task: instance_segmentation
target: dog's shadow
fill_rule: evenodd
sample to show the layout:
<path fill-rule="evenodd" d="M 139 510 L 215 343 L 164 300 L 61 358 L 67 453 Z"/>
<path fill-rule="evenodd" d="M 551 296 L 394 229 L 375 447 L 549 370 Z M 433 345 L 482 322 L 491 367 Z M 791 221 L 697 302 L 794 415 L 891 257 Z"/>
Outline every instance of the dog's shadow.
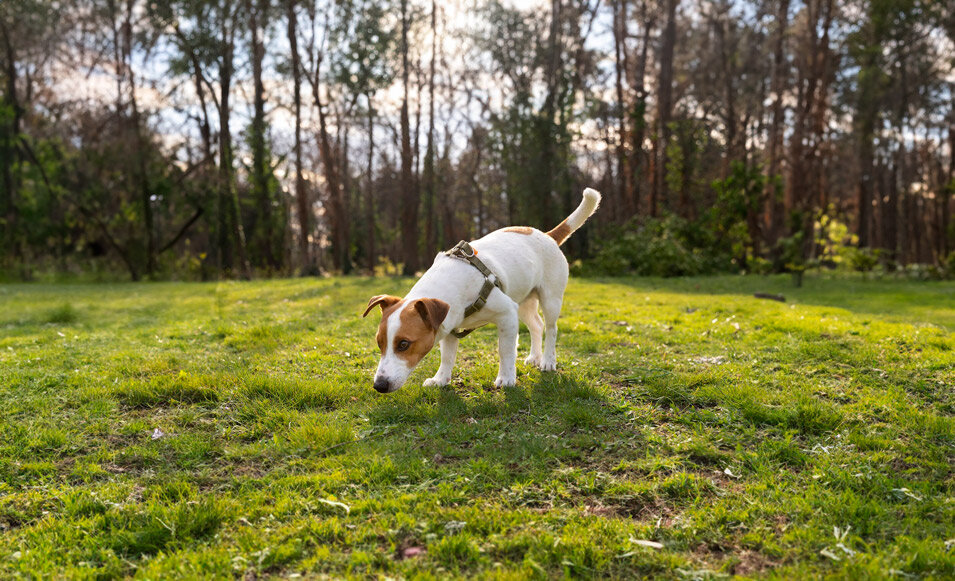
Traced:
<path fill-rule="evenodd" d="M 609 397 L 610 386 L 590 384 L 572 375 L 557 372 L 522 377 L 518 387 L 485 388 L 464 384 L 454 384 L 438 388 L 413 387 L 380 399 L 367 413 L 373 431 L 389 434 L 388 440 L 402 442 L 401 446 L 387 446 L 395 461 L 427 461 L 464 468 L 479 466 L 494 473 L 500 484 L 520 480 L 532 473 L 570 466 L 591 469 L 614 465 L 645 448 L 646 439 L 644 432 L 620 401 Z"/>

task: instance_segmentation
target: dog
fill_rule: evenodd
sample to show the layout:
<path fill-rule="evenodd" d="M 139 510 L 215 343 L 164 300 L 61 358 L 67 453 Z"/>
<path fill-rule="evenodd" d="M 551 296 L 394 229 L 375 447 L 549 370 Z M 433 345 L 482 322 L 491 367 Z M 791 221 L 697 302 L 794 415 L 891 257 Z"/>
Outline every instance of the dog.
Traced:
<path fill-rule="evenodd" d="M 441 362 L 435 375 L 424 381 L 424 386 L 444 386 L 450 381 L 460 337 L 490 322 L 498 328 L 499 369 L 494 386 L 515 386 L 519 321 L 525 322 L 531 337 L 530 355 L 524 361 L 546 371 L 555 371 L 557 366 L 556 351 L 557 320 L 560 314 L 569 270 L 567 260 L 559 247 L 598 209 L 601 196 L 595 189 L 586 188 L 580 206 L 555 228 L 546 233 L 530 227 L 509 227 L 497 230 L 471 243 L 462 242 L 450 251 L 439 253 L 431 266 L 404 297 L 377 295 L 369 300 L 363 318 L 376 306 L 381 306 L 382 314 L 376 337 L 381 356 L 374 379 L 374 389 L 381 393 L 392 393 L 403 386 L 410 374 L 435 344 L 440 344 Z"/>

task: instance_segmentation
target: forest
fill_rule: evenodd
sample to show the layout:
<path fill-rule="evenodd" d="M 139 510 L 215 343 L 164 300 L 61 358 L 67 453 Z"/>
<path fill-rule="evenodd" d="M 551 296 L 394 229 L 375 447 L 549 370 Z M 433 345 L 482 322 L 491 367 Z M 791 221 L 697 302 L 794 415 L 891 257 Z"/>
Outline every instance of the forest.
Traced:
<path fill-rule="evenodd" d="M 567 253 L 579 272 L 673 276 L 714 272 L 783 272 L 842 263 L 858 270 L 924 269 L 942 276 L 955 273 L 955 13 L 950 2 L 925 0 L 536 0 L 19 0 L 0 2 L 0 278 L 29 280 L 49 273 L 115 275 L 135 280 L 249 278 L 340 273 L 412 274 L 428 266 L 434 253 L 506 225 L 554 226 L 576 206 L 584 186 L 599 189 L 605 198 L 591 224 L 568 244 Z"/>

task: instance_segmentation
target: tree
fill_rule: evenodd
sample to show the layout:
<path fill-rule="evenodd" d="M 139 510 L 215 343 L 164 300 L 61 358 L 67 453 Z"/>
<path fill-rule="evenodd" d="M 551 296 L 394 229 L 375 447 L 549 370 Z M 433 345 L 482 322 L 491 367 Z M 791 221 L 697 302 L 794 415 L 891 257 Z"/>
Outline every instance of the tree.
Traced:
<path fill-rule="evenodd" d="M 677 10 L 680 0 L 665 0 L 666 12 L 666 19 L 660 42 L 659 69 L 658 82 L 657 133 L 655 153 L 656 170 L 650 196 L 649 212 L 651 216 L 657 216 L 661 202 L 668 204 L 668 195 L 665 177 L 668 160 L 667 155 L 667 148 L 670 140 L 673 109 L 673 73 L 676 38 L 676 24 Z"/>
<path fill-rule="evenodd" d="M 804 258 L 812 253 L 813 238 L 814 209 L 825 207 L 822 169 L 819 163 L 820 149 L 823 145 L 827 122 L 829 91 L 834 78 L 834 63 L 830 37 L 835 16 L 833 0 L 808 0 L 799 16 L 798 40 L 796 57 L 795 106 L 794 123 L 789 155 L 790 174 L 786 194 L 786 208 L 802 233 Z"/>
<path fill-rule="evenodd" d="M 782 235 L 785 222 L 785 208 L 781 197 L 778 192 L 778 177 L 782 175 L 781 163 L 783 159 L 783 131 L 785 118 L 784 97 L 788 90 L 789 80 L 789 69 L 786 57 L 786 41 L 789 23 L 790 0 L 776 0 L 775 20 L 772 32 L 773 60 L 770 85 L 770 95 L 772 102 L 766 166 L 768 175 L 767 184 L 767 229 L 766 244 L 776 254 L 779 239 Z"/>
<path fill-rule="evenodd" d="M 411 147 L 409 112 L 409 78 L 410 74 L 409 57 L 409 29 L 411 25 L 411 16 L 407 0 L 400 0 L 400 17 L 401 27 L 399 51 L 401 63 L 402 98 L 400 113 L 401 143 L 400 155 L 401 161 L 401 170 L 400 174 L 402 207 L 401 212 L 402 221 L 403 275 L 408 276 L 413 275 L 419 268 L 418 221 L 418 207 L 420 200 L 420 193 L 413 179 L 412 168 L 414 154 Z"/>
<path fill-rule="evenodd" d="M 271 0 L 245 0 L 248 31 L 250 35 L 249 46 L 251 53 L 253 89 L 253 115 L 248 134 L 251 152 L 251 189 L 256 211 L 253 215 L 252 228 L 252 246 L 255 250 L 256 265 L 275 271 L 282 269 L 283 218 L 281 205 L 277 203 L 276 194 L 278 189 L 272 166 L 271 148 L 267 142 L 267 128 L 265 106 L 265 89 L 263 81 L 263 63 L 265 56 L 264 38 L 272 17 Z"/>
<path fill-rule="evenodd" d="M 374 182 L 375 124 L 376 112 L 375 99 L 378 91 L 392 83 L 394 75 L 389 58 L 394 44 L 394 32 L 386 23 L 388 4 L 380 1 L 362 0 L 338 3 L 339 12 L 332 38 L 338 50 L 333 50 L 332 75 L 335 83 L 341 86 L 346 94 L 364 97 L 367 128 L 367 176 L 365 190 L 365 239 L 362 243 L 368 271 L 373 273 L 377 260 L 376 240 L 377 236 Z"/>
<path fill-rule="evenodd" d="M 302 105 L 301 101 L 302 65 L 298 47 L 297 0 L 285 0 L 287 27 L 287 37 L 290 48 L 290 68 L 293 85 L 294 142 L 293 149 L 294 167 L 293 180 L 299 230 L 298 244 L 299 252 L 299 271 L 302 276 L 317 274 L 317 268 L 312 258 L 309 240 L 312 232 L 312 212 L 303 172 L 302 137 Z"/>
<path fill-rule="evenodd" d="M 191 62 L 202 71 L 212 67 L 215 71 L 218 83 L 217 89 L 207 82 L 218 117 L 218 165 L 214 220 L 211 226 L 214 236 L 213 252 L 217 272 L 230 276 L 237 274 L 248 279 L 251 274 L 235 176 L 233 142 L 231 129 L 232 109 L 232 88 L 235 72 L 235 55 L 242 5 L 223 0 L 211 3 L 200 2 L 196 0 L 165 0 L 150 4 L 150 10 L 158 21 L 164 24 L 173 34 L 180 59 Z"/>
<path fill-rule="evenodd" d="M 313 11 L 310 15 L 312 32 L 308 48 L 310 67 L 308 78 L 311 87 L 313 100 L 319 119 L 319 151 L 327 189 L 326 208 L 332 236 L 332 255 L 334 267 L 347 274 L 352 269 L 349 250 L 349 218 L 347 214 L 344 186 L 340 172 L 341 166 L 337 149 L 330 136 L 326 106 L 322 98 L 323 74 L 323 65 L 326 57 L 325 40 L 317 41 L 316 28 L 317 14 Z M 328 14 L 326 14 L 326 31 L 328 27 Z"/>

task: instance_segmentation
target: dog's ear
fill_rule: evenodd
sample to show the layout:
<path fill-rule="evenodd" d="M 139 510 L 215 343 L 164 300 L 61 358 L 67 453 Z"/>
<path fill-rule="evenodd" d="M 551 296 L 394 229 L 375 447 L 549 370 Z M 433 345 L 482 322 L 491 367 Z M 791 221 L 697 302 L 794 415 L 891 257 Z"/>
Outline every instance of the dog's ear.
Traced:
<path fill-rule="evenodd" d="M 384 310 L 403 300 L 399 297 L 388 295 L 378 295 L 371 297 L 367 306 L 367 307 L 362 316 L 366 317 L 373 308 L 378 305 Z"/>
<path fill-rule="evenodd" d="M 414 307 L 420 315 L 425 323 L 433 330 L 437 330 L 445 319 L 448 313 L 450 308 L 449 304 L 441 300 L 432 298 L 419 299 L 414 303 Z"/>

